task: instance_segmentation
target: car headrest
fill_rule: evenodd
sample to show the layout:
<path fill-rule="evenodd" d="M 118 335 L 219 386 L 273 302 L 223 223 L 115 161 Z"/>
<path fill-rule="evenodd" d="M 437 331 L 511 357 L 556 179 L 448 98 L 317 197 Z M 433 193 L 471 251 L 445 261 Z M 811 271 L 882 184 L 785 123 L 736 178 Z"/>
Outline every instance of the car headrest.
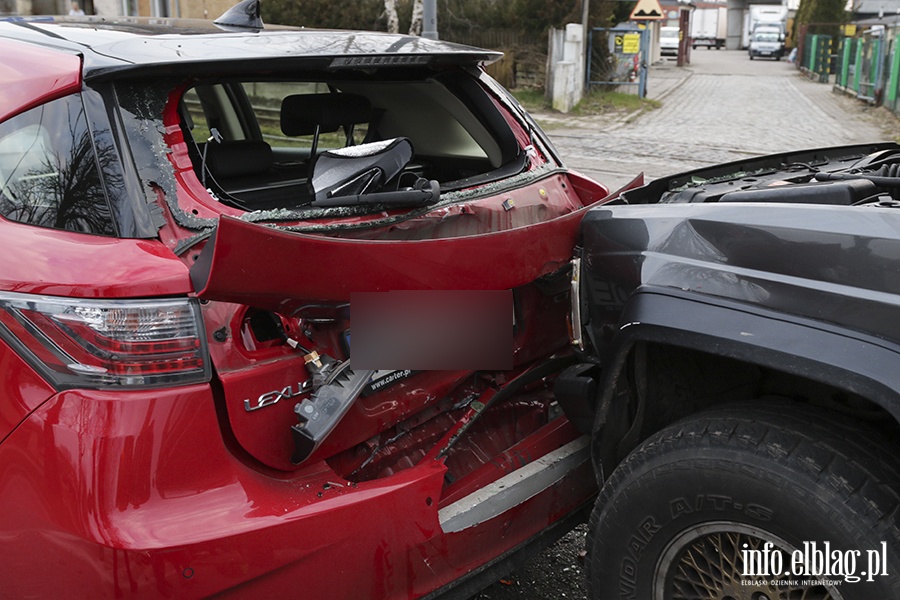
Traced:
<path fill-rule="evenodd" d="M 282 100 L 280 120 L 282 132 L 289 136 L 314 135 L 317 124 L 322 132 L 333 132 L 342 127 L 371 121 L 372 108 L 367 97 L 346 93 L 330 93 L 328 94 L 300 94 L 287 96 Z"/>
<path fill-rule="evenodd" d="M 272 154 L 270 145 L 264 141 L 246 140 L 228 141 L 219 143 L 208 142 L 206 148 L 206 164 L 213 176 L 219 179 L 261 174 L 267 171 L 272 165 Z"/>

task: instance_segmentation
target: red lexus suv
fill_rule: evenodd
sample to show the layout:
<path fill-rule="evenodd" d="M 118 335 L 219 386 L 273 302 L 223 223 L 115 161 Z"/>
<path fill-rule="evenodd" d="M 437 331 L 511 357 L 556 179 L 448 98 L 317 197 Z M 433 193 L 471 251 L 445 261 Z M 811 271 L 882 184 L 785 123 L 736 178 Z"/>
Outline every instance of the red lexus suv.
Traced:
<path fill-rule="evenodd" d="M 551 542 L 582 519 L 597 491 L 587 436 L 563 411 L 553 392 L 553 377 L 576 361 L 572 346 L 571 261 L 579 224 L 588 207 L 612 196 L 606 187 L 567 170 L 538 126 L 481 67 L 497 53 L 412 36 L 265 27 L 238 17 L 213 22 L 90 17 L 9 19 L 0 27 L 0 230 L 4 259 L 0 268 L 0 595 L 7 597 L 249 597 L 372 598 L 466 597 L 493 580 L 523 553 Z"/>

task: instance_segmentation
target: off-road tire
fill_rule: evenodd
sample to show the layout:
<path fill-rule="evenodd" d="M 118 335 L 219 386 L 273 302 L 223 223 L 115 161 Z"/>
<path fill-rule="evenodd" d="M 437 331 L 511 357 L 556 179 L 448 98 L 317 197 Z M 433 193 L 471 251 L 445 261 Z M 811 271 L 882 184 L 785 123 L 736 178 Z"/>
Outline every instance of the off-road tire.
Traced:
<path fill-rule="evenodd" d="M 900 597 L 900 498 L 896 489 L 900 481 L 894 443 L 844 417 L 825 415 L 821 409 L 776 401 L 725 406 L 694 415 L 651 436 L 620 464 L 605 483 L 590 518 L 586 561 L 589 595 L 592 600 L 620 599 L 657 600 L 703 599 L 730 600 L 794 599 L 877 600 Z M 854 574 L 867 570 L 867 551 L 886 548 L 887 564 L 871 582 L 842 582 L 837 585 L 770 585 L 773 577 L 745 576 L 742 549 L 760 549 L 770 541 L 783 557 L 785 570 L 791 569 L 792 552 L 804 549 L 804 542 L 814 543 L 822 551 L 826 540 L 834 552 L 862 551 Z M 778 580 L 837 580 L 841 577 L 791 577 Z"/>

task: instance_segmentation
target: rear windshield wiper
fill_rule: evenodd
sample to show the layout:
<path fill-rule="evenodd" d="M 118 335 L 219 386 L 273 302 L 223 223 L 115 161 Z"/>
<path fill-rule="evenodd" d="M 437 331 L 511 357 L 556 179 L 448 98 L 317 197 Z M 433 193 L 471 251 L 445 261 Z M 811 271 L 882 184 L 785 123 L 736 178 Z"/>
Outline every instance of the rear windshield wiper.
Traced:
<path fill-rule="evenodd" d="M 337 196 L 322 198 L 312 201 L 311 206 L 318 207 L 342 207 L 362 205 L 381 205 L 399 207 L 416 207 L 429 205 L 437 203 L 440 198 L 440 185 L 438 181 L 421 179 L 421 184 L 414 188 L 407 188 L 394 191 L 379 192 L 355 195 Z"/>

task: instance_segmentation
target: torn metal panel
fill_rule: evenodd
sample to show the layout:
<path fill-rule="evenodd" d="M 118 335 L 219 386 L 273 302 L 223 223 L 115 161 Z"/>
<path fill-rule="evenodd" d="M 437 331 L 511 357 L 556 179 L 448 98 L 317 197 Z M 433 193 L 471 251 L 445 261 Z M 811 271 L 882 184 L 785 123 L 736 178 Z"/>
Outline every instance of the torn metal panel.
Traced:
<path fill-rule="evenodd" d="M 576 211 L 561 217 L 532 225 L 486 235 L 433 240 L 369 241 L 339 239 L 282 231 L 222 215 L 214 235 L 191 270 L 195 289 L 201 298 L 241 303 L 282 312 L 310 300 L 328 302 L 346 302 L 352 292 L 428 289 L 509 289 L 526 284 L 567 264 L 571 256 L 583 211 Z"/>
<path fill-rule="evenodd" d="M 190 230 L 202 230 L 215 226 L 215 219 L 199 218 L 182 209 L 178 204 L 174 171 L 168 156 L 171 151 L 164 139 L 165 129 L 162 117 L 169 93 L 173 86 L 171 81 L 162 81 L 154 85 L 134 86 L 117 86 L 116 92 L 120 105 L 119 111 L 128 140 L 134 162 L 148 205 L 155 206 L 158 198 L 158 193 L 162 195 L 170 212 L 178 225 Z"/>

